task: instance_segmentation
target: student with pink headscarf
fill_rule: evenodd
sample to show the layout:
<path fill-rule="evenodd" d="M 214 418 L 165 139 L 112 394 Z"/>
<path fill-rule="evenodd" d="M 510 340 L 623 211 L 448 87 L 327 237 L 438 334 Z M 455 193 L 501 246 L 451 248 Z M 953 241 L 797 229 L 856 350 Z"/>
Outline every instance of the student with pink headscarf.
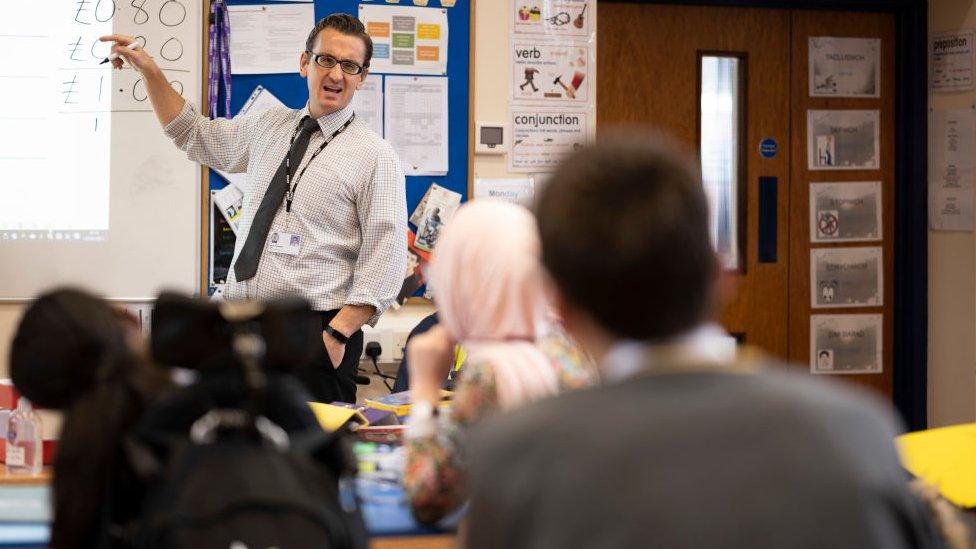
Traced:
<path fill-rule="evenodd" d="M 407 349 L 413 405 L 407 431 L 407 463 L 404 483 L 415 517 L 422 522 L 435 522 L 460 505 L 466 497 L 463 446 L 466 429 L 492 412 L 502 411 L 569 389 L 589 385 L 595 376 L 591 366 L 553 323 L 543 285 L 539 240 L 534 218 L 522 207 L 498 200 L 485 199 L 463 205 L 440 235 L 429 275 L 439 310 L 440 324 L 411 340 Z M 459 379 L 450 413 L 438 418 L 441 385 L 453 360 L 454 344 L 461 344 L 468 356 Z"/>

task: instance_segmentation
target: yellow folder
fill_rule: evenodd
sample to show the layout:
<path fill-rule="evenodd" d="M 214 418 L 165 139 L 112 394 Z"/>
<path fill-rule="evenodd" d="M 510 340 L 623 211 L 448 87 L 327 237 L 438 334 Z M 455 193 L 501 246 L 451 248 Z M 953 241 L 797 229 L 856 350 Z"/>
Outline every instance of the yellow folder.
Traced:
<path fill-rule="evenodd" d="M 308 404 L 312 410 L 317 420 L 324 429 L 330 432 L 335 431 L 351 420 L 356 426 L 369 424 L 364 415 L 357 410 L 340 406 L 317 402 L 309 402 Z"/>
<path fill-rule="evenodd" d="M 933 429 L 905 434 L 896 438 L 896 443 L 899 449 L 903 463 L 907 470 L 917 477 L 936 487 L 945 498 L 956 505 L 967 508 L 976 507 L 976 445 L 976 424 L 964 424 L 953 426 Z"/>

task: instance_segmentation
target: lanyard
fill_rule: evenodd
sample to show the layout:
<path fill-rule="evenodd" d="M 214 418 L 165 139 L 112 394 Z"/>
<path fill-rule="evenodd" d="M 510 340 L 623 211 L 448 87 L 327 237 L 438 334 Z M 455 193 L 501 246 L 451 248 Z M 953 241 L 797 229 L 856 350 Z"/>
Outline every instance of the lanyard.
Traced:
<path fill-rule="evenodd" d="M 229 46 L 230 26 L 227 7 L 225 0 L 215 0 L 211 3 L 209 33 L 209 50 L 208 55 L 210 71 L 209 76 L 209 92 L 208 101 L 210 118 L 214 119 L 220 116 L 218 102 L 221 78 L 222 77 L 224 93 L 224 117 L 231 117 L 231 76 Z"/>
<path fill-rule="evenodd" d="M 355 112 L 347 121 L 321 144 L 298 174 L 297 179 L 292 180 L 290 165 L 290 154 L 287 154 L 285 163 L 286 171 L 286 185 L 287 189 L 286 196 L 286 212 L 290 213 L 291 207 L 298 184 L 308 167 L 314 160 L 334 138 L 344 131 L 353 121 L 355 117 Z M 300 122 L 291 138 L 290 147 L 293 145 L 301 126 Z"/>

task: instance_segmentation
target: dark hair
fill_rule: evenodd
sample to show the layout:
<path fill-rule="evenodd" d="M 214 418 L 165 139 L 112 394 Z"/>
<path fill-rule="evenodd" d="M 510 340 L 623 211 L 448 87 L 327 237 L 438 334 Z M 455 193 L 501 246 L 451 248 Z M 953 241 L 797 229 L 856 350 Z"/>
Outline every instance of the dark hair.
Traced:
<path fill-rule="evenodd" d="M 102 534 L 103 504 L 109 501 L 103 494 L 112 492 L 112 479 L 125 464 L 121 457 L 121 440 L 142 413 L 150 397 L 168 385 L 165 375 L 140 355 L 130 344 L 124 317 L 102 299 L 78 289 L 59 289 L 39 297 L 25 312 L 12 343 L 10 358 L 11 377 L 17 390 L 38 406 L 63 410 L 65 416 L 55 461 L 54 488 L 54 521 L 50 546 L 54 548 L 89 546 Z"/>
<path fill-rule="evenodd" d="M 607 330 L 620 338 L 658 340 L 677 335 L 701 322 L 711 310 L 711 288 L 716 262 L 709 235 L 707 200 L 697 171 L 686 157 L 657 135 L 634 130 L 601 135 L 596 144 L 582 147 L 560 165 L 540 195 L 537 210 L 544 265 L 567 300 L 589 314 Z"/>
<path fill-rule="evenodd" d="M 373 51 L 373 44 L 371 38 L 367 33 L 363 23 L 357 18 L 345 13 L 334 13 L 320 20 L 309 34 L 306 43 L 306 51 L 313 51 L 318 34 L 325 29 L 332 29 L 346 35 L 355 36 L 359 38 L 363 41 L 365 48 L 365 56 L 363 67 L 368 69 Z"/>

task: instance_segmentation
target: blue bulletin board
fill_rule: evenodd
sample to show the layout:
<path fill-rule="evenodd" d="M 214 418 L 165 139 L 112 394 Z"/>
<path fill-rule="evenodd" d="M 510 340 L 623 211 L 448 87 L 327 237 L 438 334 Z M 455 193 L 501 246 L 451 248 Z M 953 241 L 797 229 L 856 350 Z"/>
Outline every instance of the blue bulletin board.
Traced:
<path fill-rule="evenodd" d="M 448 63 L 447 67 L 448 89 L 448 173 L 442 176 L 406 176 L 407 216 L 413 211 L 430 185 L 434 183 L 461 194 L 463 200 L 467 200 L 469 184 L 469 97 L 471 0 L 458 0 L 446 9 L 448 24 Z M 261 85 L 291 108 L 301 108 L 306 104 L 308 96 L 306 82 L 298 73 L 298 58 L 304 45 L 297 45 L 295 53 L 295 65 L 293 73 L 282 74 L 233 75 L 231 87 L 231 112 L 237 113 L 257 86 Z M 203 240 L 208 243 L 204 256 L 206 260 L 202 267 L 205 286 L 211 294 L 215 290 L 211 283 L 211 257 L 215 249 L 214 242 L 233 240 L 232 233 L 220 214 L 212 207 L 204 206 L 203 232 L 210 235 Z M 359 5 L 391 5 L 381 1 L 335 0 L 314 0 L 315 21 L 332 13 L 343 12 L 358 16 Z M 211 192 L 225 186 L 227 181 L 211 170 L 209 174 L 209 187 Z M 258 2 L 251 0 L 227 0 L 228 5 L 256 5 L 281 2 Z M 428 7 L 442 7 L 440 0 L 422 1 Z M 400 0 L 399 6 L 409 6 L 414 4 L 413 0 Z M 223 261 L 230 262 L 225 250 Z M 224 102 L 223 88 L 219 104 Z M 314 25 L 314 21 L 309 21 L 309 31 Z M 371 72 L 369 78 L 380 75 Z"/>

